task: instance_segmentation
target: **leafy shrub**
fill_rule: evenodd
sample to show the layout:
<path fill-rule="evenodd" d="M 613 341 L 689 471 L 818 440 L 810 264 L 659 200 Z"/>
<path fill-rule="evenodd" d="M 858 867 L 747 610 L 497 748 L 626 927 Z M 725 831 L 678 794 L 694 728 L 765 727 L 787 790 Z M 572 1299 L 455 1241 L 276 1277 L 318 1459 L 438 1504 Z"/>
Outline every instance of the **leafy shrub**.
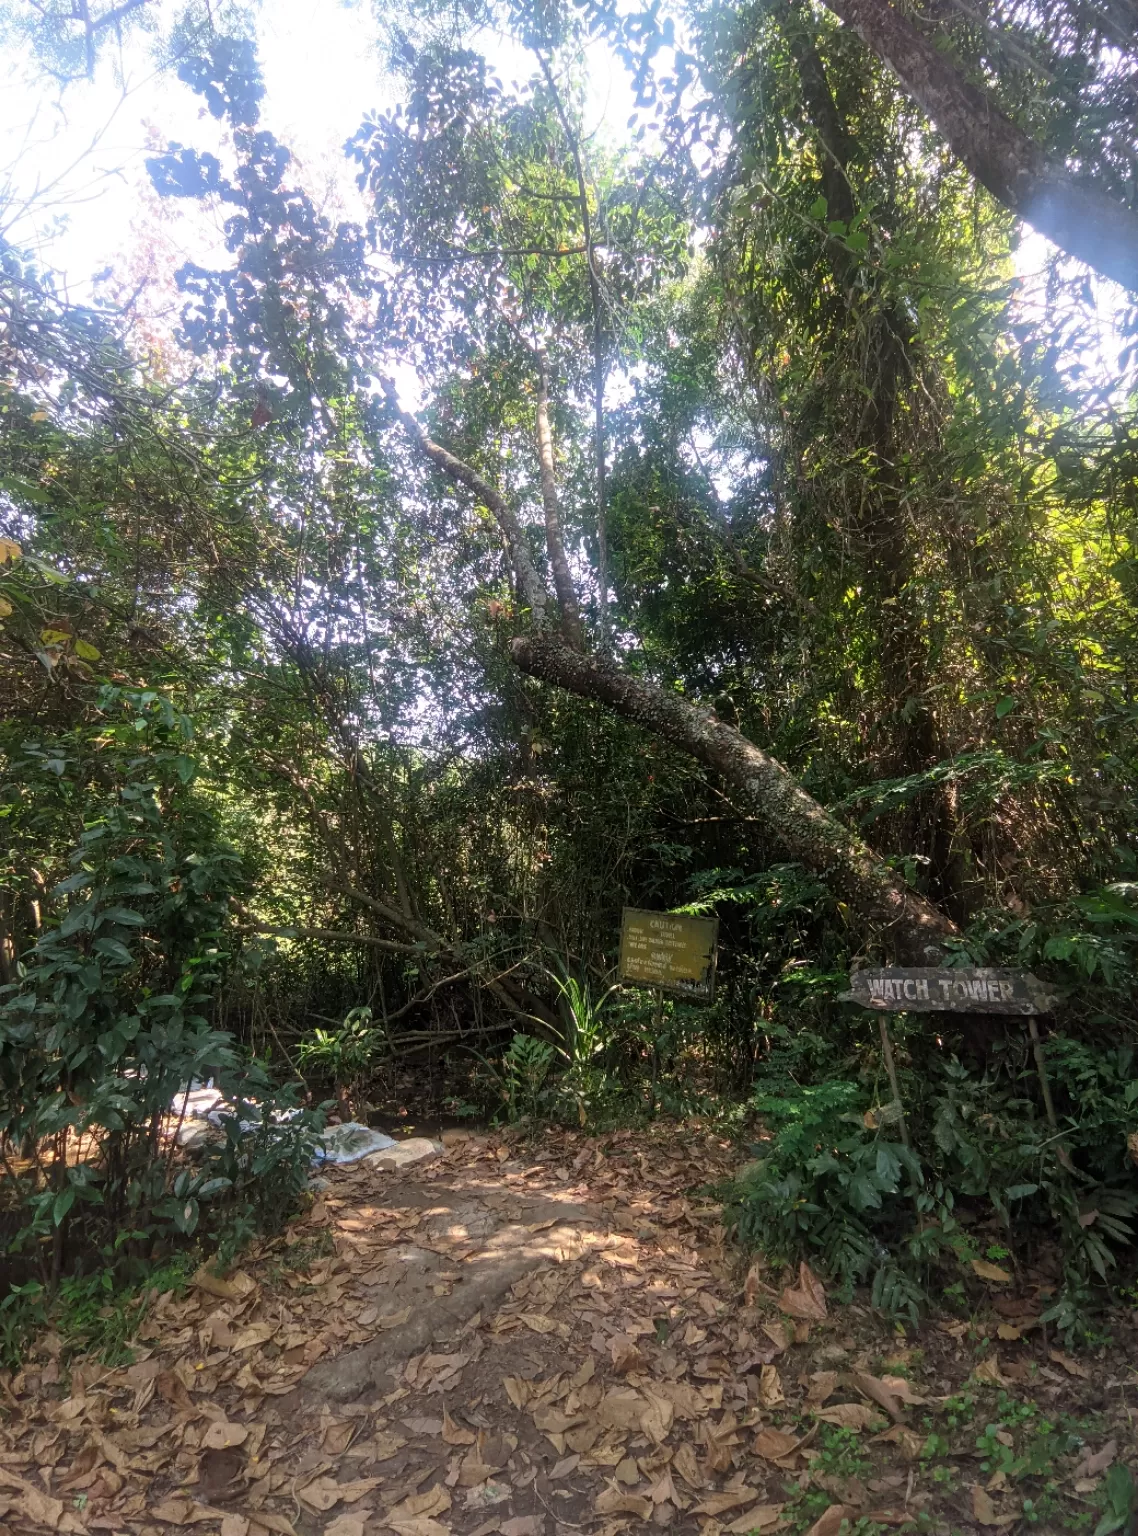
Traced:
<path fill-rule="evenodd" d="M 876 1293 L 889 1299 L 889 1310 L 913 1311 L 920 1292 L 904 1282 L 886 1240 L 896 1241 L 912 1225 L 912 1201 L 923 1191 L 923 1172 L 919 1159 L 897 1139 L 867 1127 L 868 1094 L 856 1083 L 834 1082 L 811 1087 L 758 1092 L 753 1106 L 771 1130 L 770 1140 L 755 1149 L 760 1154 L 736 1184 L 728 1204 L 728 1220 L 742 1242 L 761 1249 L 775 1261 L 790 1261 L 804 1254 L 821 1261 L 846 1293 L 872 1276 Z"/>
<path fill-rule="evenodd" d="M 539 1119 L 546 1103 L 543 1092 L 556 1060 L 556 1049 L 549 1042 L 530 1035 L 519 1033 L 514 1035 L 502 1058 L 502 1079 L 506 1116 L 511 1122 L 522 1118 Z"/>
<path fill-rule="evenodd" d="M 1105 1051 L 1062 1036 L 1048 1042 L 1049 1067 L 1060 1120 L 1053 1127 L 1040 1102 L 1038 1079 L 1026 1048 L 1010 1041 L 981 1072 L 930 1052 L 923 1072 L 908 1074 L 906 1116 L 912 1150 L 896 1139 L 897 1108 L 871 1105 L 871 1092 L 856 1076 L 809 1086 L 765 1083 L 752 1102 L 770 1137 L 756 1148 L 758 1159 L 730 1192 L 729 1217 L 741 1240 L 782 1261 L 808 1255 L 845 1288 L 872 1281 L 874 1304 L 914 1316 L 935 1278 L 946 1285 L 986 1253 L 970 1228 L 995 1225 L 1001 1253 L 1015 1254 L 1057 1234 L 1063 1265 L 1063 1290 L 1046 1316 L 1070 1336 L 1083 1329 L 1092 1284 L 1110 1279 L 1121 1252 L 1132 1249 L 1138 1200 L 1125 1143 L 1138 1099 L 1131 1047 Z M 969 1205 L 970 1222 L 963 1223 L 961 1201 Z"/>
<path fill-rule="evenodd" d="M 93 721 L 49 742 L 23 744 L 13 754 L 4 807 L 11 825 L 23 819 L 44 842 L 70 824 L 77 828 L 67 875 L 52 890 L 53 916 L 0 995 L 0 1147 L 8 1175 L 8 1195 L 23 1211 L 13 1249 L 31 1256 L 42 1282 L 54 1290 L 66 1269 L 95 1252 L 108 1272 L 137 1271 L 159 1239 L 228 1230 L 231 1242 L 255 1226 L 276 1220 L 303 1183 L 318 1117 L 277 1094 L 263 1070 L 243 1058 L 229 1034 L 211 1027 L 207 1011 L 227 960 L 227 910 L 241 873 L 203 798 L 192 789 L 191 723 L 158 694 L 107 687 L 101 694 Z M 220 1145 L 199 1166 L 187 1167 L 161 1129 L 180 1087 L 212 1076 L 238 1103 Z M 239 1126 L 258 1122 L 250 1135 Z"/>
<path fill-rule="evenodd" d="M 382 1033 L 372 1026 L 373 1014 L 369 1006 L 351 1008 L 337 1029 L 316 1028 L 298 1044 L 298 1061 L 302 1070 L 334 1088 L 344 1111 L 350 1113 L 383 1041 Z"/>

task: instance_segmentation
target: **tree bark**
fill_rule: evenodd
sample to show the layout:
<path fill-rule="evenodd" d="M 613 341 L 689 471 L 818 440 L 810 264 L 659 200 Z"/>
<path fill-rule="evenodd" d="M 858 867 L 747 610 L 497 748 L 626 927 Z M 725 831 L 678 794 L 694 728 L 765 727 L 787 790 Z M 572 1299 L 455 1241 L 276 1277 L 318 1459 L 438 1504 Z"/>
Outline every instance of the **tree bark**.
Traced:
<path fill-rule="evenodd" d="M 796 64 L 804 105 L 822 146 L 821 167 L 822 190 L 827 202 L 827 218 L 850 224 L 856 210 L 846 170 L 853 148 L 853 142 L 839 112 L 820 56 L 798 0 L 772 0 L 771 12 Z"/>
<path fill-rule="evenodd" d="M 578 649 L 584 649 L 584 635 L 579 608 L 564 545 L 559 497 L 556 483 L 552 435 L 550 427 L 547 364 L 544 355 L 538 354 L 539 377 L 536 422 L 540 477 L 548 549 L 555 590 L 561 612 L 561 627 L 569 643 Z"/>
<path fill-rule="evenodd" d="M 894 957 L 916 963 L 935 963 L 945 939 L 957 932 L 950 920 L 895 875 L 872 849 L 815 801 L 784 766 L 710 711 L 631 674 L 606 657 L 581 655 L 552 635 L 515 638 L 510 647 L 514 661 L 524 672 L 604 705 L 672 743 L 715 772 L 731 790 L 737 804 L 767 828 L 791 856 L 822 877 L 879 934 Z"/>
<path fill-rule="evenodd" d="M 1065 252 L 1129 289 L 1138 293 L 1138 213 L 1089 183 L 1079 180 L 1052 158 L 999 108 L 990 93 L 968 82 L 943 53 L 886 0 L 824 0 L 829 9 L 856 32 L 873 52 L 888 65 L 974 177 L 1001 203 Z"/>

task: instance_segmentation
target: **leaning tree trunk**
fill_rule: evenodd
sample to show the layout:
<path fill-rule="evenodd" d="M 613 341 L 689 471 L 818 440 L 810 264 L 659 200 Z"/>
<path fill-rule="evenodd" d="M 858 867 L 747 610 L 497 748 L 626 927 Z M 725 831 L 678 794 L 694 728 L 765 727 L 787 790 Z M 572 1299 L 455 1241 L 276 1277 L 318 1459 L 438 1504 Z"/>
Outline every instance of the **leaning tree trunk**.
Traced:
<path fill-rule="evenodd" d="M 667 740 L 715 772 L 732 793 L 735 803 L 755 817 L 792 857 L 820 876 L 839 894 L 896 958 L 927 964 L 939 958 L 943 941 L 957 931 L 949 919 L 899 878 L 870 847 L 814 800 L 783 765 L 709 710 L 631 674 L 606 657 L 582 654 L 551 634 L 514 639 L 510 648 L 514 661 L 524 672 L 604 705 Z"/>
<path fill-rule="evenodd" d="M 603 705 L 661 736 L 718 774 L 736 798 L 788 852 L 845 899 L 864 938 L 880 942 L 891 958 L 931 964 L 939 956 L 943 942 L 957 931 L 951 920 L 901 879 L 882 858 L 809 795 L 785 767 L 707 709 L 635 676 L 608 657 L 585 654 L 548 627 L 551 601 L 537 571 L 523 528 L 503 495 L 470 466 L 428 437 L 413 416 L 399 407 L 393 383 L 384 382 L 391 409 L 423 454 L 453 482 L 471 490 L 496 516 L 515 564 L 515 576 L 528 609 L 532 631 L 511 642 L 512 659 L 524 672 Z"/>
<path fill-rule="evenodd" d="M 973 176 L 999 201 L 1061 249 L 1129 289 L 1138 292 L 1138 213 L 1092 184 L 1077 179 L 999 109 L 991 94 L 967 81 L 942 52 L 886 0 L 824 0 L 827 7 L 852 29 L 894 72 Z"/>

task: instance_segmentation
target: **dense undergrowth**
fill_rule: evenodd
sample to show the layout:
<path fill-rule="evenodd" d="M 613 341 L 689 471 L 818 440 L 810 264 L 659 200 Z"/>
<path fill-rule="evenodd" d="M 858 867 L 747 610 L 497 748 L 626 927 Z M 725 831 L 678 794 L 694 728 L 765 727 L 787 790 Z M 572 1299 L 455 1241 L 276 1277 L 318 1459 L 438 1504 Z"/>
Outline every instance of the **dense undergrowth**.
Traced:
<path fill-rule="evenodd" d="M 49 892 L 60 911 L 0 989 L 0 1136 L 7 1298 L 0 1302 L 0 1343 L 10 1357 L 51 1305 L 73 1318 L 108 1306 L 124 1320 L 135 1310 L 124 1296 L 152 1286 L 173 1252 L 201 1244 L 225 1260 L 255 1233 L 275 1228 L 293 1208 L 307 1176 L 324 1113 L 305 1104 L 302 1084 L 281 1084 L 210 1019 L 216 989 L 233 958 L 230 901 L 240 883 L 240 860 L 223 838 L 208 804 L 195 790 L 192 724 L 157 693 L 108 685 L 92 698 L 88 718 L 67 732 L 12 744 L 2 810 L 16 836 L 53 849 L 67 871 Z M 190 1157 L 178 1144 L 180 1090 L 212 1079 L 222 1088 L 232 1109 L 219 1116 L 218 1134 Z"/>

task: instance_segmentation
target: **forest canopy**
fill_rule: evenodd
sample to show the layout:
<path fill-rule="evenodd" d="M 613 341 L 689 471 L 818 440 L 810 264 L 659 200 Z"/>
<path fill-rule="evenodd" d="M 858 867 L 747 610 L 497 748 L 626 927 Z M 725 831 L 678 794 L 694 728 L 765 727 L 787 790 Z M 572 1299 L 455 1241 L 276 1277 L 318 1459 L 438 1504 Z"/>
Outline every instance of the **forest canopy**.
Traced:
<path fill-rule="evenodd" d="M 0 27 L 27 69 L 72 101 L 134 48 L 196 105 L 196 142 L 157 126 L 145 165 L 156 218 L 181 232 L 176 270 L 70 297 L 46 249 L 0 244 L 0 1110 L 13 1244 L 46 1283 L 133 1223 L 128 1258 L 142 1263 L 154 1231 L 275 1221 L 302 1183 L 325 1100 L 354 1115 L 413 1102 L 464 1114 L 599 1124 L 648 1114 L 721 1114 L 764 1127 L 764 1172 L 734 1195 L 737 1234 L 780 1258 L 804 1256 L 904 1316 L 979 1252 L 962 1210 L 1028 1247 L 1058 1232 L 1055 1319 L 1077 1331 L 1094 1289 L 1133 1265 L 1138 1084 L 1135 1077 L 1138 398 L 1138 14 L 1128 0 L 1039 4 L 779 0 L 675 6 L 375 4 L 376 104 L 342 147 L 359 202 L 344 208 L 266 123 L 257 8 L 81 7 L 5 0 Z M 1021 1022 L 901 1015 L 886 1072 L 877 1020 L 845 1001 L 851 969 L 877 964 L 1010 966 L 1042 977 L 1058 1001 L 1035 1044 Z M 623 906 L 719 917 L 718 991 L 706 1008 L 614 984 Z M 202 1167 L 154 1158 L 177 1090 L 211 1076 L 246 1100 L 298 1112 L 296 1139 L 234 1137 Z M 631 120 L 597 128 L 589 74 L 599 48 L 628 83 Z"/>

